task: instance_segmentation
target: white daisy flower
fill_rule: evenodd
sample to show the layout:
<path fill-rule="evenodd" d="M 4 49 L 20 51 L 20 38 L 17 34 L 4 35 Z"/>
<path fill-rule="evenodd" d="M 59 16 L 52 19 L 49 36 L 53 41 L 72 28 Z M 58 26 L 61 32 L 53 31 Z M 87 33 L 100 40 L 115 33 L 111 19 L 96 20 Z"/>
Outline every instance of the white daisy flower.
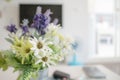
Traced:
<path fill-rule="evenodd" d="M 49 24 L 47 28 L 49 32 L 50 31 L 57 31 L 61 29 L 60 25 L 55 25 L 52 23 L 50 24 Z"/>
<path fill-rule="evenodd" d="M 57 36 L 57 34 L 61 28 L 60 25 L 55 25 L 52 23 L 48 25 L 46 29 L 47 33 L 44 35 L 47 36 L 48 38 L 52 37 L 55 37 L 56 34 Z"/>
<path fill-rule="evenodd" d="M 61 52 L 59 53 L 54 55 L 54 59 L 58 60 L 56 61 L 60 61 L 64 60 L 64 58 L 65 54 Z"/>
<path fill-rule="evenodd" d="M 49 54 L 44 54 L 40 56 L 39 57 L 35 64 L 43 63 L 42 64 L 42 66 L 45 67 L 50 67 L 50 65 L 55 65 L 55 63 L 52 59 L 54 58 Z"/>
<path fill-rule="evenodd" d="M 36 53 L 33 54 L 37 57 L 39 56 L 39 53 L 46 54 L 51 54 L 53 52 L 51 48 L 48 47 L 49 44 L 51 44 L 51 42 L 47 42 L 44 38 L 43 40 L 41 36 L 38 40 L 35 38 L 30 39 L 30 43 L 34 46 L 30 49 L 32 50 Z"/>

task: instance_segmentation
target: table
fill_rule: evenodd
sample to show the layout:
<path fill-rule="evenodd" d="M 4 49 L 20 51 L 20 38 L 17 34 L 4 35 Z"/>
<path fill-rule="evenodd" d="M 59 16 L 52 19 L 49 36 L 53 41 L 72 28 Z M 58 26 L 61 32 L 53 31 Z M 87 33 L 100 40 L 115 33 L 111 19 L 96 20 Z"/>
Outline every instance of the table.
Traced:
<path fill-rule="evenodd" d="M 120 80 L 120 76 L 113 72 L 108 69 L 102 65 L 88 65 L 90 66 L 94 66 L 100 69 L 106 76 L 106 78 L 104 79 L 91 79 L 87 78 L 84 72 L 85 71 L 83 71 L 81 66 L 75 66 L 61 65 L 57 65 L 59 66 L 51 67 L 50 66 L 49 73 L 50 78 L 55 70 L 59 70 L 63 72 L 69 73 L 72 79 L 77 80 Z"/>
<path fill-rule="evenodd" d="M 115 73 L 111 71 L 105 67 L 101 65 L 89 65 L 91 66 L 95 66 L 99 68 L 107 77 L 106 79 L 90 79 L 86 78 L 84 71 L 83 71 L 81 66 L 75 66 L 61 65 L 57 65 L 59 66 L 54 66 L 53 68 L 53 66 L 49 68 L 49 77 L 52 77 L 52 75 L 55 70 L 59 70 L 70 74 L 71 78 L 75 80 L 120 80 L 120 76 Z M 4 72 L 2 71 L 0 71 L 0 80 L 16 80 L 17 76 L 18 78 L 18 73 L 16 72 L 17 73 L 13 73 L 13 70 L 15 69 L 10 69 Z M 52 80 L 54 79 L 49 79 Z"/>

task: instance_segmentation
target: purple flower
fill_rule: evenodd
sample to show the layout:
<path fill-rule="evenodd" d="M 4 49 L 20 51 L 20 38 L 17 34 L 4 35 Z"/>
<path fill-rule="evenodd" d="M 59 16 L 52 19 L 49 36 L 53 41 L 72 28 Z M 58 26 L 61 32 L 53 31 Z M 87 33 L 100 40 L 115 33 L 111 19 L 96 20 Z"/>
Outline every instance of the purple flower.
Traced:
<path fill-rule="evenodd" d="M 22 21 L 23 23 L 21 27 L 23 32 L 23 36 L 24 35 L 29 32 L 28 27 L 28 23 L 30 22 L 26 19 L 25 19 Z"/>
<path fill-rule="evenodd" d="M 41 13 L 42 9 L 39 5 L 36 10 L 36 13 L 33 19 L 33 23 L 32 23 L 31 27 L 35 28 L 38 32 L 39 34 L 44 35 L 46 33 L 45 30 L 48 25 L 50 22 L 51 21 L 50 14 L 52 14 L 51 10 L 50 9 L 46 10 L 47 11 L 43 14 Z"/>
<path fill-rule="evenodd" d="M 59 20 L 56 18 L 55 18 L 53 22 L 54 25 L 57 25 Z"/>
<path fill-rule="evenodd" d="M 16 33 L 17 29 L 14 24 L 9 25 L 7 26 L 7 30 L 12 33 Z"/>
<path fill-rule="evenodd" d="M 51 21 L 51 19 L 50 15 L 54 13 L 50 11 L 52 10 L 48 9 L 47 9 L 45 13 L 44 12 L 44 16 L 48 19 L 44 22 L 48 25 Z"/>
<path fill-rule="evenodd" d="M 41 35 L 44 35 L 46 33 L 45 30 L 41 30 Z"/>
<path fill-rule="evenodd" d="M 40 15 L 36 14 L 34 17 L 33 22 L 31 26 L 35 28 L 42 36 L 44 31 L 44 30 L 48 24 L 46 24 L 47 17 L 42 14 L 38 14 Z"/>
<path fill-rule="evenodd" d="M 40 21 L 40 18 L 41 14 L 36 14 L 33 19 L 35 21 Z"/>
<path fill-rule="evenodd" d="M 28 27 L 29 26 L 22 26 L 21 29 L 22 27 L 23 35 L 29 32 Z"/>

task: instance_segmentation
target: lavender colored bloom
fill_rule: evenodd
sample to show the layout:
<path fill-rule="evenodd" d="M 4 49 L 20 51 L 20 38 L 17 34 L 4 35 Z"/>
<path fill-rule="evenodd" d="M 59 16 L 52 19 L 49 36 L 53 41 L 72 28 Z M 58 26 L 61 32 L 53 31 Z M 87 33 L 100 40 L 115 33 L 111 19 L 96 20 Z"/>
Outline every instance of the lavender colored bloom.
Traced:
<path fill-rule="evenodd" d="M 50 15 L 53 14 L 50 9 L 47 9 L 45 13 L 44 12 L 44 16 L 48 19 L 44 22 L 48 25 L 50 23 L 51 19 Z"/>
<path fill-rule="evenodd" d="M 33 19 L 35 21 L 40 21 L 40 18 L 41 14 L 36 14 Z"/>
<path fill-rule="evenodd" d="M 23 35 L 24 34 L 25 34 L 29 32 L 28 27 L 29 26 L 22 26 Z"/>
<path fill-rule="evenodd" d="M 33 22 L 31 26 L 32 27 L 33 27 L 42 35 L 43 35 L 42 32 L 43 34 L 45 27 L 46 29 L 47 24 L 45 23 L 47 19 L 47 17 L 46 17 L 42 14 L 38 14 L 40 15 L 36 14 L 34 17 Z"/>
<path fill-rule="evenodd" d="M 44 35 L 46 33 L 45 30 L 42 30 L 41 33 L 41 35 Z"/>
<path fill-rule="evenodd" d="M 42 8 L 43 7 L 38 6 L 36 10 L 36 14 L 41 14 Z"/>
<path fill-rule="evenodd" d="M 56 25 L 57 25 L 59 20 L 56 18 L 53 20 L 53 24 Z"/>
<path fill-rule="evenodd" d="M 17 29 L 14 24 L 9 25 L 7 26 L 7 30 L 12 33 L 16 33 Z"/>
<path fill-rule="evenodd" d="M 29 32 L 28 27 L 28 23 L 30 22 L 26 19 L 25 19 L 22 21 L 23 23 L 21 27 L 23 32 L 23 36 L 24 35 Z"/>
<path fill-rule="evenodd" d="M 41 13 L 42 9 L 39 5 L 36 10 L 36 14 L 34 15 L 33 22 L 31 25 L 31 27 L 35 28 L 38 32 L 39 34 L 43 35 L 47 32 L 45 30 L 48 25 L 51 21 L 51 19 L 50 15 L 53 14 L 50 9 L 47 9 L 45 13 L 43 14 Z M 55 24 L 57 24 L 58 20 L 57 21 L 56 19 Z"/>
<path fill-rule="evenodd" d="M 42 14 L 41 13 L 40 20 L 40 26 L 42 29 L 46 28 L 47 24 L 45 23 L 47 19 L 47 17 L 46 17 Z"/>

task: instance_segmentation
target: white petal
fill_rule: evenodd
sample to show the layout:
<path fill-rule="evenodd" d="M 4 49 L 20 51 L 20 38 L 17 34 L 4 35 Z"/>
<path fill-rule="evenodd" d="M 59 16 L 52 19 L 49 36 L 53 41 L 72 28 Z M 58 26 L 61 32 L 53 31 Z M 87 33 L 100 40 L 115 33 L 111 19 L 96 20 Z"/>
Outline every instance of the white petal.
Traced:
<path fill-rule="evenodd" d="M 43 66 L 44 68 L 46 64 L 43 62 Z"/>
<path fill-rule="evenodd" d="M 32 50 L 34 50 L 32 51 L 36 50 L 33 46 L 31 49 Z"/>
<path fill-rule="evenodd" d="M 36 50 L 34 54 L 36 57 L 39 56 L 39 52 L 37 51 Z"/>
<path fill-rule="evenodd" d="M 49 67 L 51 66 L 47 63 L 45 64 Z"/>
<path fill-rule="evenodd" d="M 37 43 L 38 42 L 37 38 L 33 37 L 35 38 L 33 40 Z"/>
<path fill-rule="evenodd" d="M 41 58 L 41 56 L 40 55 L 36 55 L 37 58 Z"/>
<path fill-rule="evenodd" d="M 40 38 L 39 36 L 39 41 L 43 41 L 41 36 Z"/>
<path fill-rule="evenodd" d="M 38 60 L 35 64 L 39 64 L 41 61 L 42 60 Z"/>
<path fill-rule="evenodd" d="M 38 44 L 34 41 L 29 42 L 33 45 L 37 45 Z"/>
<path fill-rule="evenodd" d="M 53 44 L 53 42 L 47 42 L 47 46 L 49 44 Z"/>

